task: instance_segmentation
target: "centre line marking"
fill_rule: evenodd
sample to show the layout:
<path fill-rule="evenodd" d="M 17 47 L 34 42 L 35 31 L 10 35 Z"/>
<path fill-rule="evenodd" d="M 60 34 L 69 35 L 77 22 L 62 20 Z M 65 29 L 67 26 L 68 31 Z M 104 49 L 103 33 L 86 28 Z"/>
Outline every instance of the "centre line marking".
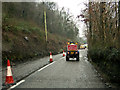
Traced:
<path fill-rule="evenodd" d="M 51 63 L 38 70 L 39 71 L 41 71 L 51 65 L 55 63 L 57 61 L 55 61 Z"/>
<path fill-rule="evenodd" d="M 14 88 L 24 82 L 26 81 L 24 80 L 19 81 L 16 85 L 11 86 L 8 90 L 10 90 Z"/>

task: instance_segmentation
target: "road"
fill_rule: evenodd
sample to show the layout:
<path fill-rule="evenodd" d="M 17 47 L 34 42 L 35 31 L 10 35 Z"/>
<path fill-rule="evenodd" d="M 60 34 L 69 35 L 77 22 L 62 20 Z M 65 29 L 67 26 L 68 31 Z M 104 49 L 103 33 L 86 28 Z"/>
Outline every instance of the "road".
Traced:
<path fill-rule="evenodd" d="M 95 71 L 94 67 L 91 64 L 87 59 L 87 50 L 80 50 L 80 61 L 70 60 L 72 61 L 66 61 L 65 57 L 62 57 L 62 55 L 57 58 L 56 59 L 53 63 L 51 63 L 44 67 L 38 70 L 30 75 L 19 82 L 18 81 L 17 85 L 10 87 L 13 88 L 106 88 L 105 84 L 104 84 L 98 76 L 98 75 Z"/>

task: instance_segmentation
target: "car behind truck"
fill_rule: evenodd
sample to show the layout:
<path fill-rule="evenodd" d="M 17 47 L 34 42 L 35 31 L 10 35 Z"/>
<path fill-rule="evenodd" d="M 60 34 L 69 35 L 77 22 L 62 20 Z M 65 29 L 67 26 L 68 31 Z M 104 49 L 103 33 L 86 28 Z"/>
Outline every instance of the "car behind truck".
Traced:
<path fill-rule="evenodd" d="M 70 42 L 69 44 L 68 42 L 67 48 L 66 57 L 66 61 L 69 61 L 70 58 L 76 58 L 76 61 L 79 61 L 79 52 L 77 46 L 78 45 L 72 42 Z"/>

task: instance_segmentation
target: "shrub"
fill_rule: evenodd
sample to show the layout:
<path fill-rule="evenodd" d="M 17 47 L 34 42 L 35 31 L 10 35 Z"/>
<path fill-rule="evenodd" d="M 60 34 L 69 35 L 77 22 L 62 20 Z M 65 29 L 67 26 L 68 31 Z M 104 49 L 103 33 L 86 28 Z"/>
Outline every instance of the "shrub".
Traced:
<path fill-rule="evenodd" d="M 120 58 L 119 60 L 120 56 L 120 50 L 119 50 L 115 48 L 110 47 L 106 47 L 102 49 L 98 48 L 93 48 L 88 50 L 88 54 L 89 54 L 93 62 L 96 63 L 97 66 L 100 67 L 100 68 L 108 77 L 111 82 L 116 83 L 120 82 L 120 74 L 119 70 L 120 66 L 119 64 L 120 62 Z"/>

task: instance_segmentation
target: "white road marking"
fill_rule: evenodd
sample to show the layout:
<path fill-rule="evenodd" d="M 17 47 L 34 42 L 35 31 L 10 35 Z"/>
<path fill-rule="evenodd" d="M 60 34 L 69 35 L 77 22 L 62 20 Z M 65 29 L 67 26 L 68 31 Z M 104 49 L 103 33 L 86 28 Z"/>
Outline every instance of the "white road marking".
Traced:
<path fill-rule="evenodd" d="M 6 90 L 10 90 L 14 88 L 24 82 L 26 81 L 24 80 L 19 81 L 16 85 L 11 86 L 9 89 Z M 39 71 L 41 71 L 51 65 L 55 63 L 57 61 L 55 61 L 51 63 L 38 70 Z M 65 58 L 63 57 L 61 58 L 59 59 L 61 59 Z"/>
<path fill-rule="evenodd" d="M 16 85 L 11 86 L 8 90 L 10 90 L 14 88 L 24 82 L 26 81 L 24 80 L 19 81 Z"/>
<path fill-rule="evenodd" d="M 55 61 L 51 63 L 38 70 L 39 71 L 41 71 L 51 65 L 55 63 L 57 61 Z"/>
<path fill-rule="evenodd" d="M 61 59 L 60 57 L 60 60 L 64 58 L 66 57 L 62 57 Z"/>
<path fill-rule="evenodd" d="M 82 57 L 81 53 L 80 56 L 81 57 Z"/>
<path fill-rule="evenodd" d="M 89 61 L 87 60 L 84 61 L 87 63 L 89 63 Z"/>

